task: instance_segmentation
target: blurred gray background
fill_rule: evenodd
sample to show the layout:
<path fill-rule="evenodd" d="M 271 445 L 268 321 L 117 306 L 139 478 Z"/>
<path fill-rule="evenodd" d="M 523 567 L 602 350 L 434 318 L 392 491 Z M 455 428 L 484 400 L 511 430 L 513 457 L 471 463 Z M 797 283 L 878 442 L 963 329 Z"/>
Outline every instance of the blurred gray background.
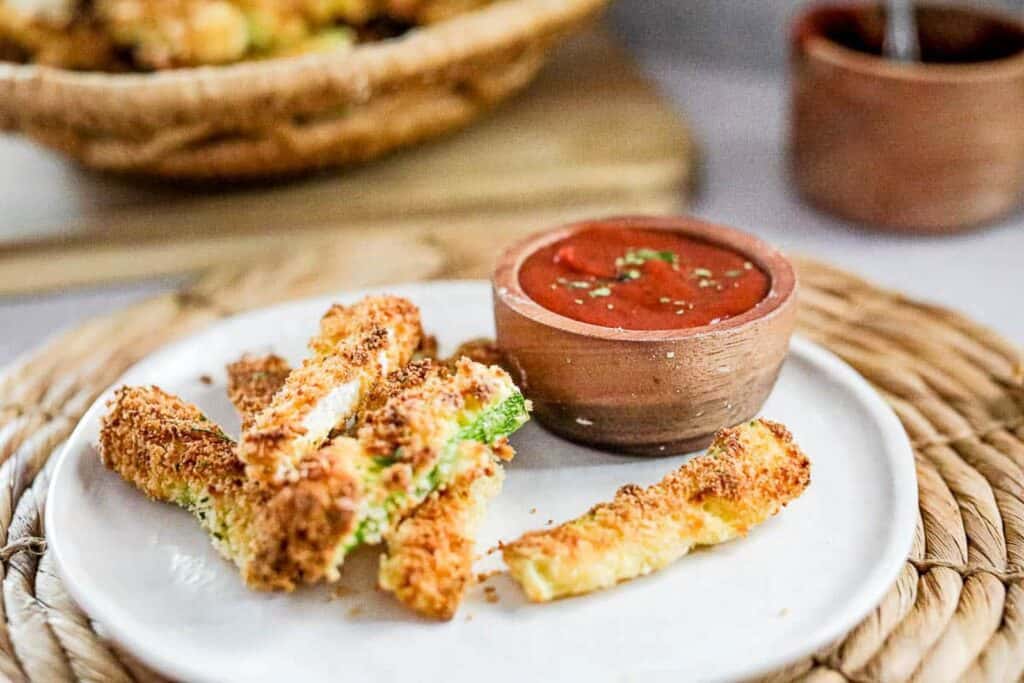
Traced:
<path fill-rule="evenodd" d="M 814 3 L 795 0 L 619 0 L 610 11 L 614 26 L 630 43 L 646 54 L 667 52 L 678 58 L 720 67 L 778 71 L 785 67 L 785 38 L 790 20 L 800 7 Z M 1019 13 L 1024 11 L 1024 0 L 981 1 L 977 0 L 929 0 L 930 4 L 974 6 Z"/>
<path fill-rule="evenodd" d="M 689 119 L 702 151 L 701 186 L 692 211 L 699 215 L 755 232 L 789 250 L 817 256 L 918 297 L 956 308 L 1024 344 L 1024 318 L 1019 296 L 1024 293 L 1024 216 L 1020 212 L 980 231 L 954 237 L 930 238 L 893 236 L 844 223 L 803 205 L 793 194 L 786 171 L 785 149 L 787 92 L 785 40 L 790 19 L 803 3 L 786 0 L 620 0 L 609 13 L 608 25 L 630 48 L 648 73 Z M 175 286 L 181 281 L 172 278 L 41 296 L 0 299 L 0 365 L 42 341 L 47 336 L 82 319 Z M 40 163 L 25 141 L 0 137 L 0 164 Z M 0 210 L 0 229 L 17 230 L 8 221 Z M 972 3 L 1005 8 L 1014 7 L 1020 3 Z M 9 178 L 17 174 L 13 169 L 3 169 Z"/>
<path fill-rule="evenodd" d="M 610 14 L 616 30 L 632 44 L 645 53 L 668 53 L 678 58 L 720 67 L 776 70 L 781 68 L 785 60 L 784 38 L 790 18 L 803 3 L 792 0 L 624 0 L 612 6 Z"/>

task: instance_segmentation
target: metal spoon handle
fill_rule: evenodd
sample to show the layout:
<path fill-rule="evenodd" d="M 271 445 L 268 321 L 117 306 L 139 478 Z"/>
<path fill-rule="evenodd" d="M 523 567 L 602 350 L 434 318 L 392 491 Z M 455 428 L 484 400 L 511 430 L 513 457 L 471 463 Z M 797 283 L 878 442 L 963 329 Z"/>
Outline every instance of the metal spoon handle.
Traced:
<path fill-rule="evenodd" d="M 883 48 L 884 55 L 891 59 L 904 62 L 919 61 L 920 57 L 920 49 L 913 0 L 888 0 L 887 4 L 886 25 L 886 30 Z"/>

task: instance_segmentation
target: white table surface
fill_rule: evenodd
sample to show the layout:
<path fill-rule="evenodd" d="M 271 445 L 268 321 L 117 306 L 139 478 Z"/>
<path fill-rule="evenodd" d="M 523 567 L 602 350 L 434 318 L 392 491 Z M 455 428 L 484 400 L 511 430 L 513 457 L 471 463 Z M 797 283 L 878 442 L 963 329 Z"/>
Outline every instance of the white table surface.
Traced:
<path fill-rule="evenodd" d="M 636 0 L 619 4 L 611 13 L 611 23 L 641 61 L 647 71 L 689 117 L 703 151 L 701 186 L 692 210 L 698 215 L 754 232 L 790 251 L 808 254 L 839 264 L 877 282 L 959 310 L 1024 345 L 1024 213 L 1018 213 L 983 230 L 956 237 L 908 238 L 867 231 L 826 216 L 802 204 L 792 193 L 787 177 L 785 147 L 786 95 L 784 48 L 785 25 L 796 3 L 780 0 L 751 3 L 744 0 Z M 177 286 L 182 280 L 172 278 L 48 295 L 0 299 L 0 365 L 36 345 L 50 335 L 78 321 Z M 0 173 L 18 183 L 44 179 L 54 163 L 41 159 L 20 140 L 0 136 Z M 0 235 L 18 233 L 18 225 L 0 209 Z"/>

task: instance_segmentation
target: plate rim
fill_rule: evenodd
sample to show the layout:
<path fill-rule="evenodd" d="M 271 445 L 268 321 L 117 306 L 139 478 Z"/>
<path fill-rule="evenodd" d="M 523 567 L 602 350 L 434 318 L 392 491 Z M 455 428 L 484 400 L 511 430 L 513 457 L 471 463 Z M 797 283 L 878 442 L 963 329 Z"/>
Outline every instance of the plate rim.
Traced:
<path fill-rule="evenodd" d="M 893 477 L 893 515 L 886 545 L 882 547 L 872 570 L 872 580 L 863 586 L 856 598 L 831 617 L 800 647 L 793 648 L 744 668 L 738 666 L 715 680 L 743 679 L 766 674 L 798 661 L 847 634 L 877 606 L 895 583 L 911 551 L 919 514 L 918 487 L 914 454 L 910 439 L 894 411 L 862 375 L 828 349 L 799 334 L 793 334 L 787 356 L 801 357 L 850 390 L 877 426 Z M 369 294 L 434 287 L 485 288 L 490 292 L 490 281 L 477 279 L 431 280 L 342 290 L 329 294 L 291 300 L 228 316 L 183 338 L 158 348 L 129 367 L 90 404 L 59 451 L 47 488 L 44 526 L 59 578 L 75 603 L 92 619 L 101 624 L 110 639 L 124 647 L 142 662 L 161 674 L 183 680 L 214 680 L 207 671 L 190 669 L 189 663 L 146 648 L 144 639 L 133 636 L 130 628 L 122 627 L 106 608 L 113 603 L 90 591 L 86 583 L 66 568 L 66 561 L 61 557 L 62 533 L 56 523 L 58 488 L 70 465 L 72 447 L 81 448 L 87 426 L 103 408 L 113 389 L 134 373 L 189 344 L 197 337 L 223 325 L 280 311 Z M 674 673 L 674 669 L 647 672 L 655 678 Z"/>

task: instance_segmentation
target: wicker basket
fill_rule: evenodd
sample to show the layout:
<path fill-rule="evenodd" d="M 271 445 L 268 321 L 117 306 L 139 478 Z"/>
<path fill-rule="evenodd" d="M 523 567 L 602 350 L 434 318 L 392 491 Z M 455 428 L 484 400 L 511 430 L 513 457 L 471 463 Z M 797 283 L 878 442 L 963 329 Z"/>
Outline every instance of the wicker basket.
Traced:
<path fill-rule="evenodd" d="M 601 9 L 608 0 L 506 0 L 441 23 L 411 31 L 400 38 L 362 45 L 343 55 L 320 54 L 280 60 L 142 74 L 114 74 L 75 72 L 31 65 L 0 63 L 0 125 L 23 133 L 95 169 L 172 178 L 207 179 L 272 176 L 364 161 L 389 151 L 455 130 L 527 85 L 537 73 L 551 44 Z"/>

